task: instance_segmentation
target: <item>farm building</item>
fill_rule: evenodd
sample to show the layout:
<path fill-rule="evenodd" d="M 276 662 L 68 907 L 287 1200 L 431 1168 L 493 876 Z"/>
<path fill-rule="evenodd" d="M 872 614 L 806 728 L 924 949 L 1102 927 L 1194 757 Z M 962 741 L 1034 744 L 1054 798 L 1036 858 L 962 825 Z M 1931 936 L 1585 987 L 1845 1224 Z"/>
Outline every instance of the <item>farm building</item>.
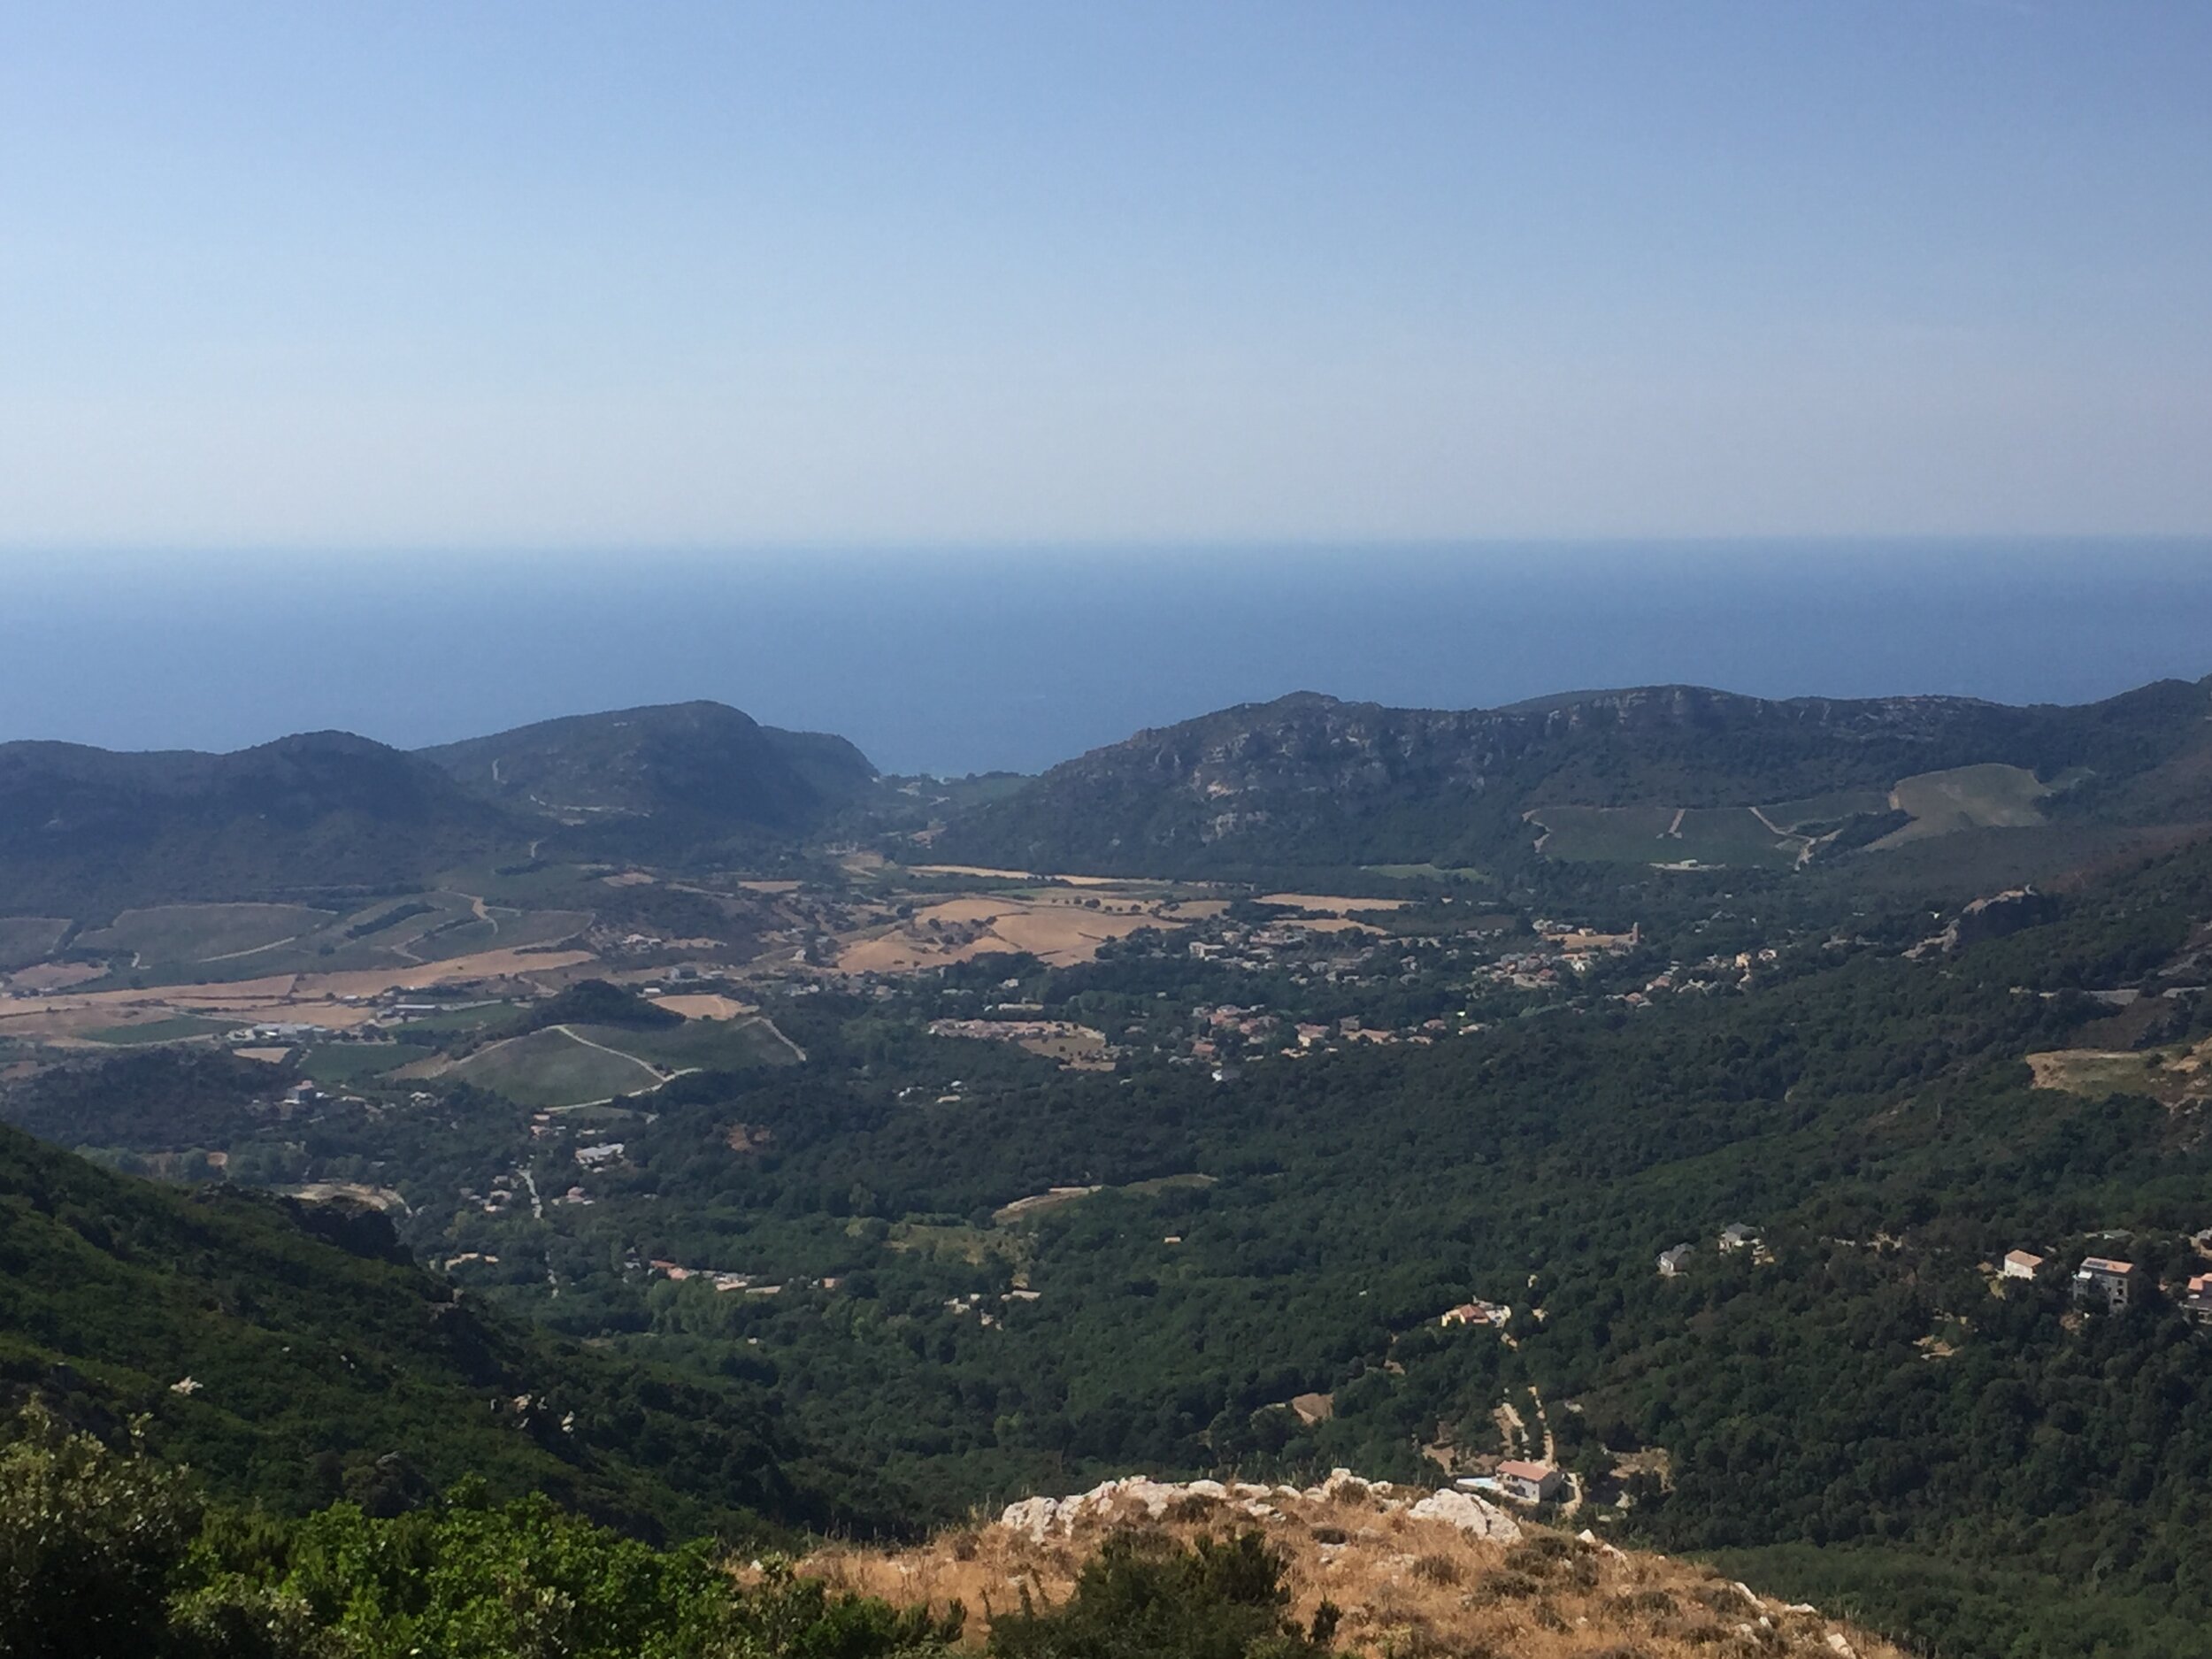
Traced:
<path fill-rule="evenodd" d="M 1564 1486 L 1563 1477 L 1556 1468 L 1544 1463 L 1516 1460 L 1505 1460 L 1497 1466 L 1496 1478 L 1500 1489 L 1506 1495 L 1529 1503 L 1547 1502 L 1557 1496 Z"/>

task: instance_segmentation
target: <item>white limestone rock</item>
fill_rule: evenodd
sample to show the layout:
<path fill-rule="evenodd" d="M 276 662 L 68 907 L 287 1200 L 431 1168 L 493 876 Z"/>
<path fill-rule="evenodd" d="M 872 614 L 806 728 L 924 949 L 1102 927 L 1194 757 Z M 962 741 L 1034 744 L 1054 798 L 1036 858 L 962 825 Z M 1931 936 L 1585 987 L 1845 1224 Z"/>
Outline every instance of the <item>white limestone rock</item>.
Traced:
<path fill-rule="evenodd" d="M 1523 1535 L 1518 1523 L 1496 1506 L 1464 1492 L 1446 1487 L 1413 1504 L 1409 1513 L 1417 1519 L 1446 1521 L 1470 1536 L 1504 1541 L 1516 1541 Z"/>

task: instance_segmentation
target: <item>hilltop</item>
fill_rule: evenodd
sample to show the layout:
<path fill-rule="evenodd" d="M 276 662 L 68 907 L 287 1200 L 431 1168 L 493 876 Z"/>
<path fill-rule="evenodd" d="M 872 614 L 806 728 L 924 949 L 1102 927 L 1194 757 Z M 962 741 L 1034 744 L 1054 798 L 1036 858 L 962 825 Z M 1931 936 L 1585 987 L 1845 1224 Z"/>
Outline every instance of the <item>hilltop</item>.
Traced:
<path fill-rule="evenodd" d="M 933 845 L 932 856 L 964 863 L 1056 870 L 1181 874 L 1261 867 L 1370 864 L 1498 864 L 1532 857 L 1670 864 L 1800 863 L 1816 853 L 1974 830 L 2069 823 L 2078 828 L 2137 826 L 2212 818 L 2212 682 L 2162 682 L 2092 706 L 2020 708 L 1953 697 L 1773 701 L 1683 686 L 1561 695 L 1501 709 L 1452 711 L 1394 709 L 1307 693 L 1231 709 L 1138 735 L 1055 767 L 1028 787 L 955 819 Z"/>
<path fill-rule="evenodd" d="M 682 858 L 726 844 L 777 844 L 808 834 L 875 785 L 875 768 L 843 738 L 764 726 L 735 709 L 703 702 L 561 718 L 410 754 L 344 732 L 306 733 L 227 755 L 188 751 L 120 752 L 44 741 L 0 745 L 0 913 L 103 917 L 129 907 L 189 901 L 321 900 L 412 889 L 456 867 L 524 857 L 554 841 L 573 856 Z"/>
<path fill-rule="evenodd" d="M 564 718 L 418 752 L 472 791 L 503 806 L 549 819 L 566 829 L 568 840 L 669 851 L 749 831 L 790 836 L 812 829 L 875 782 L 876 771 L 855 746 L 841 737 L 765 727 L 738 710 L 703 701 Z"/>
<path fill-rule="evenodd" d="M 257 899 L 333 890 L 381 890 L 526 839 L 511 816 L 468 795 L 436 765 L 348 733 L 300 734 L 227 755 L 180 751 L 121 753 L 57 742 L 23 741 L 0 745 L 0 887 L 10 911 L 90 910 L 183 899 Z"/>

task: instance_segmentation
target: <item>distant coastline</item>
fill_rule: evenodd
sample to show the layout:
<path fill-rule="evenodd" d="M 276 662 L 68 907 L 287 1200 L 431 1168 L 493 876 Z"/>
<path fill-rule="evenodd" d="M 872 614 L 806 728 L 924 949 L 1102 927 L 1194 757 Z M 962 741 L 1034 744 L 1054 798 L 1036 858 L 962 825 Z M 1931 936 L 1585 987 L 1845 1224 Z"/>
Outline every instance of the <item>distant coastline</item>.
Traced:
<path fill-rule="evenodd" d="M 2013 702 L 2088 702 L 2159 677 L 2212 673 L 2212 541 L 2023 541 L 1499 543 L 1456 548 L 1169 549 L 731 555 L 237 556 L 232 559 L 9 555 L 17 601 L 0 618 L 0 738 L 58 737 L 115 748 L 238 748 L 303 728 L 334 727 L 411 747 L 585 709 L 715 697 L 792 729 L 838 731 L 893 772 L 1028 771 L 1201 710 L 1307 689 L 1408 707 L 1492 707 L 1570 688 L 1684 681 L 1766 696 L 1947 693 Z"/>

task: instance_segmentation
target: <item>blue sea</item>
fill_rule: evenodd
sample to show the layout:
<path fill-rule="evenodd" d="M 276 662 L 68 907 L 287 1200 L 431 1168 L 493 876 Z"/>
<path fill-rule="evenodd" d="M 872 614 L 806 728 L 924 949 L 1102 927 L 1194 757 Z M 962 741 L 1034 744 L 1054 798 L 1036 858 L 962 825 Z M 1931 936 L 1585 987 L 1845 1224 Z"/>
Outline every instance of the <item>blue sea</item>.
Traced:
<path fill-rule="evenodd" d="M 412 748 L 557 715 L 698 697 L 722 700 L 772 724 L 849 735 L 887 772 L 1033 771 L 1148 726 L 1303 688 L 1403 706 L 1485 707 L 1574 689 L 1686 681 L 1770 696 L 1951 693 L 2016 703 L 2093 701 L 2157 678 L 2212 675 L 2212 541 L 1467 545 L 1451 548 L 549 554 L 0 555 L 0 738 L 58 738 L 116 748 L 240 748 L 293 731 L 339 728 Z"/>

